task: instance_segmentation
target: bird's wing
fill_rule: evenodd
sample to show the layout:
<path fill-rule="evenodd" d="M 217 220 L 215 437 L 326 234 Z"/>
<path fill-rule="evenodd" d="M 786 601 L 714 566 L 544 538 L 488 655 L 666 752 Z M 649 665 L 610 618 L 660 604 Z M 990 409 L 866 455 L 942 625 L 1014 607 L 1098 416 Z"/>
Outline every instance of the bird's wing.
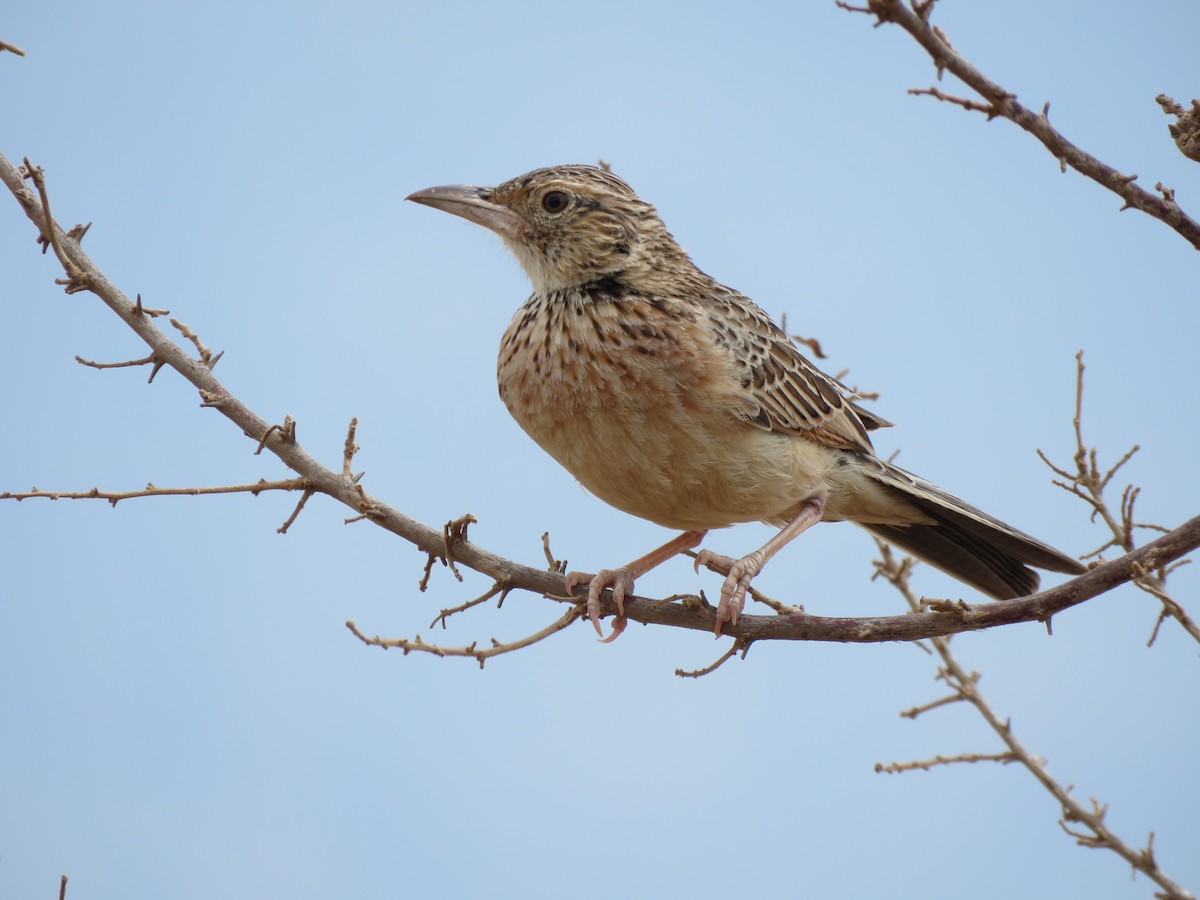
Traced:
<path fill-rule="evenodd" d="M 727 296 L 718 296 L 709 318 L 714 341 L 727 352 L 743 389 L 740 414 L 751 423 L 766 430 L 802 435 L 831 447 L 874 453 L 868 432 L 892 424 L 852 402 L 853 394 L 837 380 L 825 374 L 803 356 L 783 331 L 752 301 L 730 290 Z"/>

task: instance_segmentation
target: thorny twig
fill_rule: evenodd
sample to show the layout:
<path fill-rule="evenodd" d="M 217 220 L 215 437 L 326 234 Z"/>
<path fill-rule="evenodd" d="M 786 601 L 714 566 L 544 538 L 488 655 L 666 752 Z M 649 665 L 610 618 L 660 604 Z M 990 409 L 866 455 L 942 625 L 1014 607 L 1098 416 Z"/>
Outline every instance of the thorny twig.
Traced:
<path fill-rule="evenodd" d="M 874 15 L 877 25 L 896 24 L 908 32 L 929 55 L 935 67 L 938 80 L 949 71 L 983 99 L 982 103 L 947 94 L 936 88 L 914 89 L 910 93 L 930 95 L 947 102 L 984 113 L 988 118 L 1003 117 L 1033 135 L 1058 161 L 1061 169 L 1072 168 L 1121 197 L 1123 201 L 1122 209 L 1134 208 L 1165 223 L 1196 248 L 1200 250 L 1200 223 L 1188 216 L 1174 200 L 1172 190 L 1158 186 L 1160 197 L 1134 184 L 1137 176 L 1121 173 L 1080 148 L 1050 125 L 1048 102 L 1038 114 L 1019 103 L 1014 95 L 986 76 L 953 47 L 942 30 L 930 23 L 933 2 L 915 2 L 911 7 L 902 0 L 868 0 L 865 7 L 835 0 L 837 6 L 850 12 Z"/>
<path fill-rule="evenodd" d="M 310 485 L 306 485 L 293 511 L 280 527 L 276 529 L 278 534 L 286 534 L 289 529 L 305 506 L 308 501 L 317 490 Z"/>
<path fill-rule="evenodd" d="M 108 501 L 113 507 L 122 500 L 156 496 L 192 496 L 237 493 L 249 493 L 255 496 L 265 491 L 281 490 L 286 491 L 306 489 L 306 480 L 300 477 L 288 479 L 272 481 L 261 479 L 256 483 L 202 487 L 185 487 L 161 488 L 151 483 L 141 490 L 119 492 L 113 491 L 103 491 L 96 487 L 86 491 L 69 492 L 63 491 L 44 491 L 35 487 L 27 492 L 0 492 L 0 500 L 12 499 L 18 501 L 37 498 L 53 500 L 68 499 L 99 499 Z"/>
<path fill-rule="evenodd" d="M 486 591 L 481 595 L 458 606 L 450 608 L 443 608 L 428 626 L 433 628 L 440 622 L 445 630 L 447 619 L 451 616 L 479 605 L 498 595 L 497 608 L 501 607 L 512 587 L 501 582 L 497 581 Z"/>
<path fill-rule="evenodd" d="M 718 659 L 708 666 L 695 670 L 685 670 L 681 668 L 676 668 L 674 674 L 683 678 L 698 678 L 712 673 L 735 655 L 740 654 L 744 660 L 752 642 L 738 639 Z"/>
<path fill-rule="evenodd" d="M 1093 802 L 1093 808 L 1088 810 L 1072 797 L 1068 791 L 1049 774 L 1044 760 L 1029 752 L 1016 736 L 1010 721 L 1001 718 L 986 701 L 978 689 L 979 676 L 964 669 L 951 652 L 949 637 L 933 637 L 930 642 L 941 661 L 938 677 L 952 689 L 954 696 L 972 705 L 1008 749 L 1000 754 L 961 754 L 928 761 L 876 764 L 876 771 L 893 773 L 915 769 L 928 769 L 935 764 L 992 760 L 1004 763 L 1020 762 L 1060 804 L 1062 811 L 1060 823 L 1081 845 L 1112 850 L 1164 889 L 1163 896 L 1180 900 L 1195 899 L 1160 870 L 1152 852 L 1152 838 L 1144 850 L 1135 850 L 1108 828 L 1104 820 L 1104 809 Z M 875 564 L 877 576 L 885 579 L 898 590 L 914 613 L 920 610 L 924 603 L 913 590 L 910 583 L 911 565 L 906 559 L 898 559 L 888 544 L 877 539 L 881 557 Z M 1089 830 L 1085 832 L 1069 830 L 1066 823 L 1079 823 Z M 926 705 L 925 710 L 951 702 L 949 698 Z"/>
<path fill-rule="evenodd" d="M 559 618 L 544 628 L 523 638 L 507 643 L 492 639 L 490 647 L 480 649 L 475 641 L 463 647 L 450 647 L 426 643 L 418 635 L 413 638 L 387 638 L 379 636 L 370 637 L 361 631 L 352 620 L 346 622 L 346 627 L 365 644 L 386 649 L 400 649 L 405 655 L 414 651 L 426 652 L 440 657 L 453 656 L 471 657 L 477 660 L 482 669 L 486 660 L 494 656 L 519 650 L 541 641 L 565 629 L 582 616 L 582 610 L 577 606 L 572 606 Z"/>
<path fill-rule="evenodd" d="M 39 167 L 34 166 L 26 156 L 23 160 L 23 169 L 25 176 L 31 180 L 37 189 L 45 217 L 46 226 L 41 229 L 39 240 L 44 254 L 48 246 L 53 248 L 58 259 L 68 277 L 64 279 L 56 279 L 55 283 L 64 286 L 67 293 L 73 293 L 88 289 L 91 285 L 90 279 L 73 259 L 65 253 L 58 236 L 58 231 L 51 215 L 43 170 Z M 80 227 L 79 232 L 71 231 L 81 236 L 87 230 Z M 79 239 L 69 238 L 78 246 Z"/>
<path fill-rule="evenodd" d="M 121 368 L 139 366 L 151 364 L 156 361 L 152 353 L 144 358 L 115 362 L 101 362 L 90 360 L 78 355 L 74 357 L 77 362 L 84 366 L 99 369 Z"/>
<path fill-rule="evenodd" d="M 891 774 L 916 770 L 928 771 L 936 766 L 960 763 L 997 762 L 1006 765 L 1013 762 L 1018 761 L 1014 754 L 1008 752 L 991 754 L 979 753 L 962 753 L 949 756 L 937 755 L 931 759 L 903 762 L 895 762 L 886 764 L 876 763 L 874 768 L 875 772 Z"/>
<path fill-rule="evenodd" d="M 1053 463 L 1041 448 L 1037 452 L 1043 462 L 1059 477 L 1053 480 L 1054 484 L 1082 500 L 1090 507 L 1092 520 L 1101 520 L 1110 532 L 1110 538 L 1101 546 L 1086 556 L 1097 557 L 1107 549 L 1114 548 L 1128 554 L 1136 549 L 1135 532 L 1138 528 L 1163 533 L 1168 530 L 1159 525 L 1135 521 L 1134 508 L 1140 489 L 1128 483 L 1122 491 L 1118 512 L 1113 512 L 1106 499 L 1105 493 L 1116 474 L 1140 448 L 1136 444 L 1105 471 L 1101 469 L 1096 448 L 1087 445 L 1082 432 L 1082 417 L 1085 368 L 1082 351 L 1076 353 L 1076 391 L 1073 423 L 1076 449 L 1073 459 L 1073 469 Z M 1200 642 L 1200 625 L 1166 592 L 1165 581 L 1171 572 L 1190 561 L 1185 559 L 1157 565 L 1147 564 L 1140 567 L 1132 583 L 1156 598 L 1163 606 L 1148 642 L 1152 646 L 1165 617 L 1174 618 L 1189 635 Z"/>

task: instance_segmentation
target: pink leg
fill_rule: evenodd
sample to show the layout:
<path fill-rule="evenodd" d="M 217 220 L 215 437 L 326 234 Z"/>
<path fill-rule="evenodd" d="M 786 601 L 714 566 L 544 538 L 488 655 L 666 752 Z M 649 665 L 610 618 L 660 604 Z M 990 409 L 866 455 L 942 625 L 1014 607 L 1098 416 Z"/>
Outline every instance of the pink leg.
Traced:
<path fill-rule="evenodd" d="M 681 534 L 665 544 L 626 565 L 613 570 L 603 569 L 595 575 L 578 572 L 569 572 L 566 577 L 566 587 L 568 594 L 573 593 L 575 587 L 588 583 L 587 608 L 589 617 L 603 643 L 612 642 L 624 629 L 626 622 L 624 615 L 624 601 L 626 594 L 632 592 L 635 579 L 681 552 L 697 546 L 705 536 L 706 531 L 689 531 Z M 605 640 L 600 624 L 600 596 L 607 587 L 612 589 L 614 602 L 618 611 L 612 634 Z"/>
<path fill-rule="evenodd" d="M 760 573 L 770 559 L 781 549 L 801 533 L 821 520 L 826 500 L 824 496 L 806 499 L 801 506 L 799 513 L 760 549 L 738 560 L 720 555 L 708 550 L 699 551 L 695 560 L 696 571 L 702 565 L 712 564 L 720 568 L 728 568 L 728 574 L 721 588 L 721 596 L 716 615 L 715 635 L 719 637 L 725 622 L 735 627 L 751 580 Z"/>

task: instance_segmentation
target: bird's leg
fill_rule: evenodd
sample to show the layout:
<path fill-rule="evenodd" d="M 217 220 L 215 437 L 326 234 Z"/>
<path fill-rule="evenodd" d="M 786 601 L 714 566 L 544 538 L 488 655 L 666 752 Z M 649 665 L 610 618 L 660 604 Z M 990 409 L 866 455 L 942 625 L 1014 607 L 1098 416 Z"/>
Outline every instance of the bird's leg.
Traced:
<path fill-rule="evenodd" d="M 732 626 L 736 625 L 751 580 L 760 573 L 770 559 L 781 549 L 801 533 L 821 520 L 826 502 L 825 496 L 821 495 L 804 500 L 798 514 L 761 548 L 737 560 L 717 554 L 709 550 L 702 550 L 695 556 L 695 571 L 702 565 L 712 565 L 729 571 L 721 589 L 721 595 L 716 614 L 715 635 L 720 637 L 723 625 L 727 622 Z"/>
<path fill-rule="evenodd" d="M 566 577 L 567 594 L 573 593 L 574 588 L 583 584 L 588 584 L 587 606 L 588 615 L 603 643 L 611 642 L 623 631 L 626 623 L 624 612 L 624 601 L 626 594 L 633 592 L 634 580 L 677 554 L 697 546 L 705 536 L 706 531 L 689 531 L 681 534 L 665 544 L 624 566 L 614 569 L 602 569 L 595 575 L 579 572 L 569 572 Z M 612 634 L 604 640 L 600 623 L 600 598 L 606 588 L 612 588 L 614 602 L 618 612 Z"/>

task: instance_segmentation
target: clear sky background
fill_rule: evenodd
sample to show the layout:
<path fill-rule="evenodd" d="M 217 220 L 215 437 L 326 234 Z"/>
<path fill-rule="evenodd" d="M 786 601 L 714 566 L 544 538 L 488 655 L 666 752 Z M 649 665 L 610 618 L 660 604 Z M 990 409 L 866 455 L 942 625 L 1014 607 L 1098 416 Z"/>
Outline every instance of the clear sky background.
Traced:
<path fill-rule="evenodd" d="M 878 437 L 879 452 L 1073 554 L 1106 540 L 1080 503 L 1053 486 L 1034 449 L 1070 461 L 1076 350 L 1087 351 L 1086 435 L 1108 461 L 1141 444 L 1117 485 L 1140 483 L 1139 518 L 1175 526 L 1200 508 L 1196 455 L 1197 253 L 1178 236 L 1057 163 L 1017 128 L 904 92 L 934 82 L 927 56 L 902 32 L 822 3 L 215 3 L 10 3 L 0 30 L 29 56 L 0 55 L 3 153 L 43 165 L 59 222 L 94 221 L 84 248 L 119 286 L 187 322 L 223 356 L 216 376 L 269 421 L 293 414 L 304 446 L 336 469 L 348 420 L 357 415 L 366 488 L 432 526 L 472 511 L 475 541 L 538 566 L 544 530 L 575 569 L 622 564 L 668 536 L 589 497 L 511 422 L 495 393 L 495 347 L 529 284 L 492 234 L 402 199 L 416 188 L 452 182 L 491 184 L 544 164 L 604 160 L 654 204 L 699 265 L 827 348 L 825 367 L 882 396 L 874 408 L 899 426 Z M 1113 855 L 1077 847 L 1056 822 L 1060 810 L 1023 769 L 981 764 L 887 777 L 874 763 L 1000 748 L 979 718 L 960 705 L 908 722 L 898 711 L 943 696 L 933 659 L 914 646 L 763 645 L 698 682 L 672 675 L 714 661 L 727 642 L 633 624 L 614 646 L 598 646 L 588 625 L 487 665 L 365 648 L 342 627 L 461 643 L 521 637 L 559 616 L 558 606 L 525 594 L 429 628 L 438 610 L 477 595 L 488 583 L 472 573 L 460 586 L 439 566 L 425 595 L 417 591 L 424 555 L 318 496 L 283 537 L 293 495 L 0 504 L 0 898 L 52 898 L 66 872 L 71 900 L 119 898 L 491 896 L 1149 898 L 1154 888 Z M 1153 829 L 1160 865 L 1194 892 L 1200 887 L 1198 647 L 1169 623 L 1148 650 L 1157 604 L 1128 587 L 1056 617 L 1053 638 L 1034 623 L 955 639 L 956 652 L 1019 735 L 1079 797 L 1108 802 L 1110 827 L 1139 847 Z M 64 295 L 22 212 L 0 196 L 0 490 L 215 485 L 287 474 L 170 372 L 85 370 L 72 356 L 115 361 L 145 354 L 133 334 L 90 294 Z M 1154 95 L 1200 96 L 1200 5 L 1187 0 L 1142 3 L 944 0 L 936 18 L 962 53 L 1086 148 L 1123 171 L 1176 187 L 1183 208 L 1200 215 L 1200 168 L 1176 152 Z M 824 526 L 804 536 L 767 567 L 759 587 L 819 614 L 854 616 L 900 612 L 901 598 L 870 579 L 873 542 L 852 525 Z M 681 559 L 638 582 L 647 596 L 718 588 Z M 769 532 L 747 525 L 710 536 L 714 550 L 744 554 Z M 929 596 L 979 597 L 924 566 L 915 585 Z M 1200 577 L 1185 568 L 1173 588 L 1195 616 Z"/>

